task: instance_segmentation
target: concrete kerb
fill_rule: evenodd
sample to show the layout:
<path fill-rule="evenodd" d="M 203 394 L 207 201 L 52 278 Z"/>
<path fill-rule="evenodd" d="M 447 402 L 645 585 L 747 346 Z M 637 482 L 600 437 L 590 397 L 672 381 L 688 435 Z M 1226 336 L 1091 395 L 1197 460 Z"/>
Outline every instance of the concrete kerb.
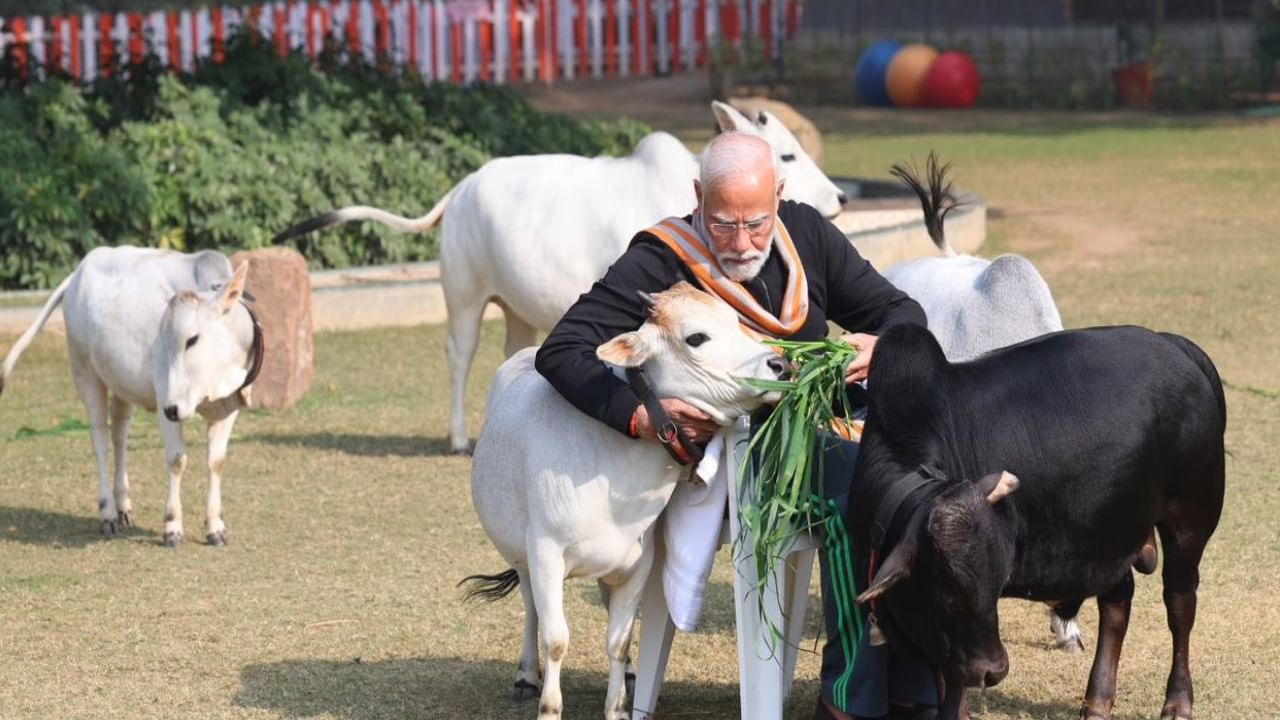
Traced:
<path fill-rule="evenodd" d="M 438 261 L 395 265 L 311 272 L 315 331 L 349 330 L 365 328 L 443 323 L 447 319 Z M 837 179 L 837 183 L 852 191 L 849 197 L 873 203 L 885 202 L 882 209 L 854 210 L 835 221 L 859 252 L 880 269 L 906 260 L 938 254 L 925 229 L 917 208 L 912 214 L 901 189 L 890 183 Z M 973 253 L 981 247 L 986 235 L 986 208 L 981 197 L 959 190 L 955 198 L 962 204 L 946 218 L 946 234 L 956 252 Z M 36 319 L 48 294 L 47 290 L 0 293 L 0 333 L 20 334 Z M 45 330 L 62 331 L 61 311 L 52 315 Z M 491 304 L 485 314 L 486 319 L 501 318 L 501 309 Z"/>

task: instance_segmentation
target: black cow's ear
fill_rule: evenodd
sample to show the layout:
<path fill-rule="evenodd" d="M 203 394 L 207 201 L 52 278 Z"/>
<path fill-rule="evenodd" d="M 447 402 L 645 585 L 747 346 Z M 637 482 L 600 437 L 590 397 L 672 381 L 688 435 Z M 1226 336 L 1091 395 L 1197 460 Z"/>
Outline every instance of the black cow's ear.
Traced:
<path fill-rule="evenodd" d="M 894 586 L 910 578 L 912 565 L 916 554 L 915 540 L 905 540 L 897 545 L 888 555 L 877 571 L 870 587 L 857 597 L 857 603 L 865 604 L 880 597 Z"/>

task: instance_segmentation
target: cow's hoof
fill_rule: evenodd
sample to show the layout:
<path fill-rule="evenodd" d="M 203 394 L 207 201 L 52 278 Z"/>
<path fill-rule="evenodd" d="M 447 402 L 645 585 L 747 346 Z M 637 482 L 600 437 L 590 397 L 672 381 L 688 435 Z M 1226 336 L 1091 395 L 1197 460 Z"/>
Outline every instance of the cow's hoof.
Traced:
<path fill-rule="evenodd" d="M 517 680 L 514 684 L 512 696 L 512 702 L 521 703 L 539 697 L 541 693 L 540 688 L 536 685 L 523 680 Z"/>
<path fill-rule="evenodd" d="M 1079 716 L 1081 720 L 1111 720 L 1111 712 L 1100 708 L 1087 702 L 1082 707 Z"/>
<path fill-rule="evenodd" d="M 100 533 L 105 537 L 112 537 L 116 536 L 121 528 L 118 529 L 117 520 L 111 520 L 105 519 L 100 521 Z"/>
<path fill-rule="evenodd" d="M 207 534 L 206 538 L 209 545 L 217 547 L 225 546 L 228 541 L 226 528 L 215 533 L 211 533 Z"/>
<path fill-rule="evenodd" d="M 164 533 L 164 543 L 167 548 L 176 548 L 180 546 L 182 542 L 183 536 L 182 532 L 171 531 Z"/>
<path fill-rule="evenodd" d="M 133 515 L 132 511 L 123 511 L 118 512 L 117 521 L 118 527 L 121 529 L 133 526 Z"/>
<path fill-rule="evenodd" d="M 458 448 L 454 448 L 451 450 L 451 454 L 458 457 L 468 457 L 472 456 L 472 449 L 468 446 L 469 447 Z"/>

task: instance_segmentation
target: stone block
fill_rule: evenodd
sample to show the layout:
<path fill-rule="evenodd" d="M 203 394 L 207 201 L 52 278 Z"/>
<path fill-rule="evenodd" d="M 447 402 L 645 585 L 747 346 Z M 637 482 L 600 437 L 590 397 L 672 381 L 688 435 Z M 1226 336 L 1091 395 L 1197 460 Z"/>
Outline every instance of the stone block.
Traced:
<path fill-rule="evenodd" d="M 249 303 L 257 315 L 263 331 L 265 350 L 263 367 L 252 387 L 250 407 L 281 410 L 293 407 L 309 390 L 313 375 L 314 344 L 310 278 L 306 262 L 302 255 L 290 248 L 267 248 L 258 250 L 237 252 L 230 257 L 234 268 L 246 260 L 249 264 L 247 290 L 255 299 Z"/>

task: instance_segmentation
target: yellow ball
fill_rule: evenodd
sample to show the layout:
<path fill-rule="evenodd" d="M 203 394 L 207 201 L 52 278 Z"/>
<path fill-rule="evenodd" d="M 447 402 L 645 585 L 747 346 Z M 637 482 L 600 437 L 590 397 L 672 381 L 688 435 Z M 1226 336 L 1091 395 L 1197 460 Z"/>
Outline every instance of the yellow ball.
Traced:
<path fill-rule="evenodd" d="M 893 56 L 886 72 L 886 85 L 888 93 L 896 107 L 916 107 L 923 104 L 923 80 L 933 62 L 938 56 L 937 51 L 928 45 L 917 43 L 906 45 Z"/>

